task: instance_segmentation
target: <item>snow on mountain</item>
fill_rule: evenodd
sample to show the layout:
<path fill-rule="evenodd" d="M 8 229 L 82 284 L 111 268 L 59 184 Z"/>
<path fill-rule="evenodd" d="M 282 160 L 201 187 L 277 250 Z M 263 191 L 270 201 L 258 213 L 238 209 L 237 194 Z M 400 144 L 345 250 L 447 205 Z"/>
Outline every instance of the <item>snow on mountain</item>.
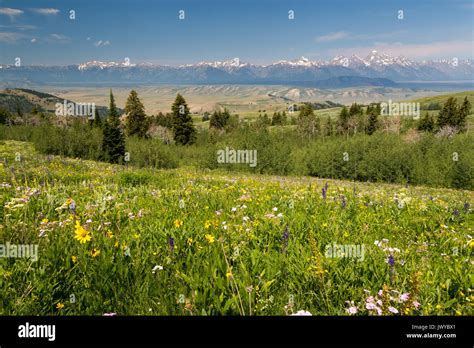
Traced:
<path fill-rule="evenodd" d="M 78 65 L 78 70 L 84 70 L 92 68 L 97 68 L 102 69 L 116 67 L 132 67 L 136 66 L 136 64 L 132 64 L 128 62 L 123 62 L 119 63 L 115 62 L 107 62 L 97 61 L 93 61 Z"/>
<path fill-rule="evenodd" d="M 175 67 L 148 63 L 106 62 L 96 60 L 77 65 L 61 66 L 24 66 L 4 65 L 0 66 L 0 81 L 27 81 L 39 83 L 51 82 L 60 83 L 106 82 L 147 83 L 191 84 L 196 83 L 225 83 L 229 84 L 250 83 L 257 84 L 312 83 L 329 79 L 328 83 L 340 85 L 358 83 L 387 84 L 386 80 L 399 81 L 417 80 L 422 81 L 449 80 L 473 80 L 474 68 L 471 60 L 446 59 L 416 62 L 402 56 L 393 57 L 373 50 L 369 55 L 363 58 L 357 55 L 345 56 L 339 55 L 328 61 L 315 61 L 303 56 L 293 60 L 281 60 L 269 65 L 255 65 L 242 61 L 238 58 L 223 61 L 203 62 Z M 378 79 L 381 81 L 370 81 L 366 79 Z"/>
<path fill-rule="evenodd" d="M 264 67 L 271 66 L 276 66 L 281 65 L 279 66 L 300 67 L 320 67 L 324 65 L 324 63 L 319 61 L 312 61 L 307 58 L 303 56 L 299 58 L 294 60 L 281 60 L 269 65 L 268 65 Z"/>
<path fill-rule="evenodd" d="M 198 67 L 207 66 L 215 68 L 233 69 L 237 68 L 241 68 L 249 65 L 248 63 L 244 63 L 240 61 L 240 59 L 236 57 L 230 60 L 224 61 L 223 62 L 219 61 L 211 62 L 200 62 L 196 64 L 193 64 L 181 65 L 180 68 L 187 67 L 193 67 L 197 66 Z"/>

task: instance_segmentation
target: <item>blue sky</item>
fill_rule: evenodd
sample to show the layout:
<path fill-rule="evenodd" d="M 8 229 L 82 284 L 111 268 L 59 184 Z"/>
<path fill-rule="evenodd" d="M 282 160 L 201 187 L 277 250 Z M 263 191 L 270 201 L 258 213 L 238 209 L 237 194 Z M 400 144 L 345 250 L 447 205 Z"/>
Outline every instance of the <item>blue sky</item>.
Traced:
<path fill-rule="evenodd" d="M 153 0 L 75 0 L 42 1 L 0 0 L 0 64 L 13 64 L 15 57 L 20 57 L 23 64 L 62 65 L 82 63 L 90 60 L 121 61 L 128 57 L 132 63 L 145 62 L 176 65 L 207 61 L 225 60 L 237 57 L 244 61 L 261 64 L 304 56 L 314 60 L 330 59 L 338 54 L 358 54 L 365 57 L 373 49 L 393 55 L 402 55 L 419 60 L 457 57 L 461 59 L 474 57 L 474 5 L 472 0 L 406 0 L 359 0 Z M 75 10 L 76 20 L 69 19 L 69 10 Z M 185 20 L 180 20 L 178 16 L 180 10 L 185 10 Z M 287 13 L 294 10 L 295 18 L 289 21 Z M 398 19 L 398 10 L 403 10 L 404 19 Z"/>

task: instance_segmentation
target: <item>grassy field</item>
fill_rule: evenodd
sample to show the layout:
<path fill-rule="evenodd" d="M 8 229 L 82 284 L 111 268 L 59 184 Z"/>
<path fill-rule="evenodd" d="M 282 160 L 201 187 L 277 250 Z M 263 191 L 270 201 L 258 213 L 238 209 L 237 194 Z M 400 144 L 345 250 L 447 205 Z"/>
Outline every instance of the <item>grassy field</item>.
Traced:
<path fill-rule="evenodd" d="M 412 100 L 415 102 L 420 102 L 421 106 L 425 105 L 429 105 L 431 103 L 437 103 L 441 105 L 445 103 L 449 97 L 453 97 L 456 98 L 457 103 L 460 104 L 462 103 L 465 97 L 468 97 L 469 102 L 470 100 L 471 105 L 474 105 L 474 90 L 470 90 L 472 91 L 462 91 L 464 92 L 446 94 L 435 96 L 425 97 Z"/>
<path fill-rule="evenodd" d="M 0 147 L 0 242 L 14 244 L 38 244 L 38 261 L 24 258 L 0 258 L 0 315 L 102 315 L 106 313 L 121 315 L 287 315 L 303 310 L 317 315 L 473 315 L 473 232 L 474 220 L 472 212 L 473 192 L 468 191 L 316 179 L 305 177 L 282 177 L 202 171 L 190 168 L 171 170 L 138 169 L 89 161 L 39 155 L 28 142 L 3 141 Z"/>

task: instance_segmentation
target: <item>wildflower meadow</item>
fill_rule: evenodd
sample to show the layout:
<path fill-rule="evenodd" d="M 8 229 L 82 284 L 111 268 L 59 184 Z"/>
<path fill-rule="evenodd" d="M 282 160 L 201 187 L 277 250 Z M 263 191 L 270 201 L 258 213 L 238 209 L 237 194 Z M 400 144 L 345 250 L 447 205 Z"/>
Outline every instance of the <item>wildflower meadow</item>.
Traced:
<path fill-rule="evenodd" d="M 0 146 L 0 238 L 3 244 L 0 252 L 0 315 L 332 315 L 362 316 L 473 315 L 473 234 L 472 191 L 405 185 L 365 183 L 291 176 L 284 177 L 241 173 L 230 175 L 226 172 L 183 167 L 165 170 L 136 168 L 37 153 L 29 142 L 1 141 Z M 19 254 L 19 245 L 37 245 L 37 257 Z"/>

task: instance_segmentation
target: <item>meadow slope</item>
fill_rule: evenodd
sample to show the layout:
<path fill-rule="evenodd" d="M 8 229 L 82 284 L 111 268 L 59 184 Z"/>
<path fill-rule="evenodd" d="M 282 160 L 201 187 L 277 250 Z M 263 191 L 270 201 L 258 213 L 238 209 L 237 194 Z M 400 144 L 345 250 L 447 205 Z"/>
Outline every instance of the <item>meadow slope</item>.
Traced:
<path fill-rule="evenodd" d="M 186 168 L 167 170 L 140 169 L 83 160 L 41 155 L 27 142 L 1 141 L 0 149 L 0 244 L 38 244 L 38 261 L 24 258 L 0 258 L 0 315 L 102 315 L 109 312 L 124 315 L 285 315 L 304 310 L 316 315 L 473 315 L 473 236 L 472 191 L 342 181 L 304 177 L 284 177 L 204 171 Z M 360 252 L 350 254 L 337 246 L 349 246 Z"/>

